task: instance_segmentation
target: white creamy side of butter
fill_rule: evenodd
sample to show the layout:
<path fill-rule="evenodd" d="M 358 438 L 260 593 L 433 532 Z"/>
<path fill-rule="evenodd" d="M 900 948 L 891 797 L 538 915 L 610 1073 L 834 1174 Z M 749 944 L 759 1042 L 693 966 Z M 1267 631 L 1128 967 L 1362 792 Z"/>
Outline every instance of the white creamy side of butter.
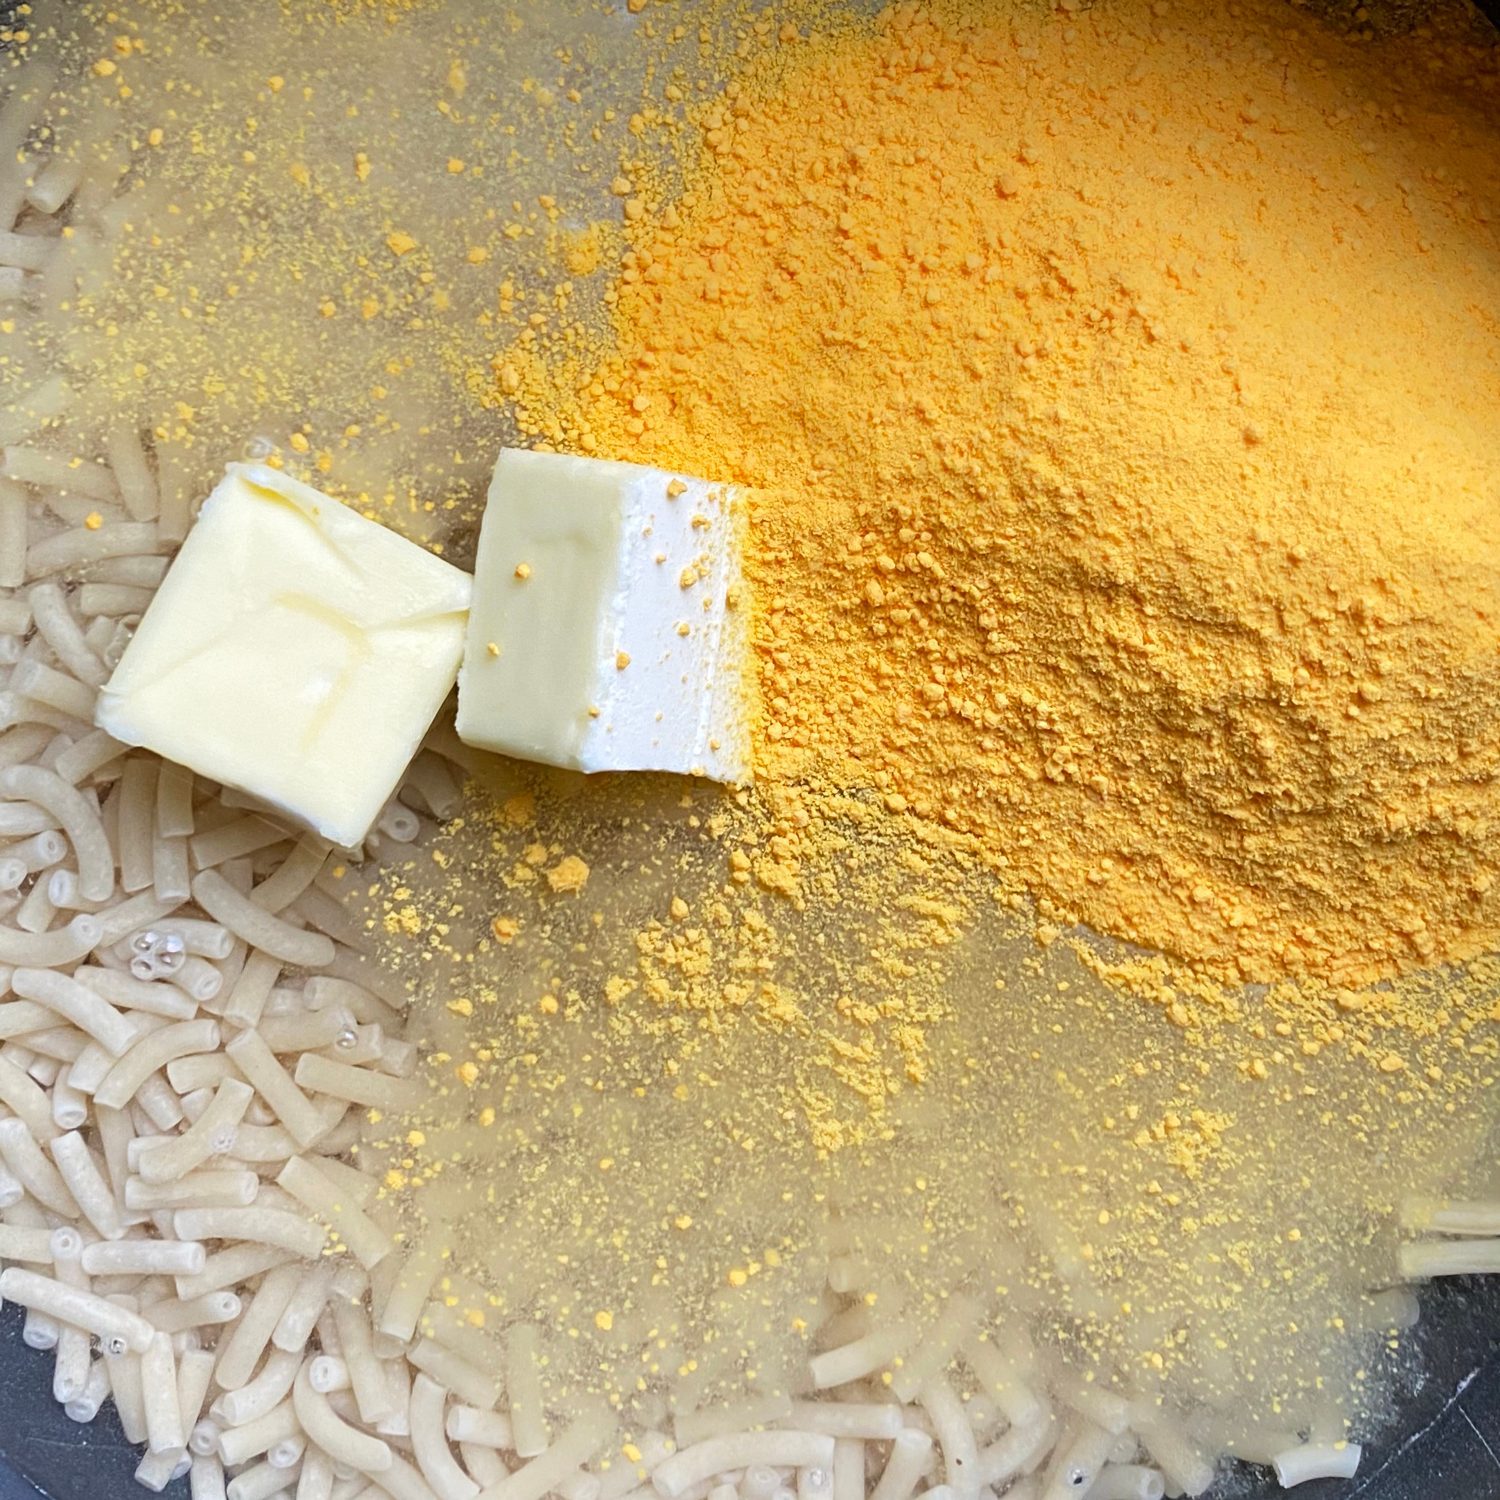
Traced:
<path fill-rule="evenodd" d="M 339 846 L 358 844 L 394 789 L 456 677 L 471 589 L 470 576 L 319 492 L 266 466 L 233 464 L 208 500 L 100 699 L 95 722 L 124 743 L 146 747 L 209 778 L 273 803 Z"/>
<path fill-rule="evenodd" d="M 723 486 L 642 466 L 506 449 L 496 465 L 481 531 L 470 623 L 459 687 L 458 733 L 475 747 L 587 772 L 638 770 L 671 771 L 738 784 L 750 778 L 750 753 L 739 540 L 742 498 Z"/>

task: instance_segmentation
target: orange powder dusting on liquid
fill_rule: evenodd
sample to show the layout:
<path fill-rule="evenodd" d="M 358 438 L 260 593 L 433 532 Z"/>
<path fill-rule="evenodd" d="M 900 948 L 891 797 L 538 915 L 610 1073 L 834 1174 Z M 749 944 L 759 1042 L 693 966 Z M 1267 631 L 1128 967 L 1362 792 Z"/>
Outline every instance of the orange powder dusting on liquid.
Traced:
<path fill-rule="evenodd" d="M 1500 422 L 1500 142 L 1471 97 L 1495 94 L 1494 56 L 1422 38 L 1362 52 L 1279 5 L 1155 7 L 1123 0 L 1066 19 L 966 5 L 888 9 L 869 30 L 785 45 L 701 113 L 703 156 L 670 206 L 626 216 L 632 242 L 612 298 L 615 352 L 567 350 L 567 401 L 557 400 L 557 359 L 502 364 L 535 440 L 754 485 L 761 778 L 876 788 L 888 806 L 959 830 L 1049 914 L 1164 950 L 1229 978 L 1310 974 L 1356 982 L 1500 942 Z"/>

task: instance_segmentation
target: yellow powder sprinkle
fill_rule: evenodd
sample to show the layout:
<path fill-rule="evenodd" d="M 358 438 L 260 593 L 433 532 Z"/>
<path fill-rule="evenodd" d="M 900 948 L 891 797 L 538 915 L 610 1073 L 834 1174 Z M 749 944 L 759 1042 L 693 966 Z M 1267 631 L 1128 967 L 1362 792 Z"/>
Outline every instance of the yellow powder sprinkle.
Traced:
<path fill-rule="evenodd" d="M 561 894 L 575 894 L 581 891 L 589 878 L 589 866 L 578 856 L 568 856 L 546 872 L 547 883 L 554 892 Z"/>
<path fill-rule="evenodd" d="M 522 393 L 522 423 L 550 443 L 745 482 L 757 495 L 748 568 L 758 589 L 759 778 L 872 788 L 926 822 L 962 832 L 1010 885 L 1032 891 L 1049 915 L 1176 955 L 1228 979 L 1310 974 L 1361 982 L 1500 944 L 1500 612 L 1500 518 L 1492 478 L 1500 468 L 1500 339 L 1494 226 L 1474 205 L 1500 198 L 1494 141 L 1465 116 L 1430 132 L 1408 126 L 1407 74 L 1350 59 L 1333 39 L 1304 32 L 1286 46 L 1295 88 L 1243 75 L 1246 26 L 1288 24 L 1275 8 L 1250 6 L 1258 20 L 1119 5 L 1107 26 L 1038 26 L 1021 48 L 1006 25 L 914 5 L 885 10 L 874 36 L 805 47 L 701 113 L 707 156 L 668 215 L 634 215 L 613 308 L 618 351 L 565 378 L 585 404 L 564 407 L 539 385 Z M 1352 150 L 1344 105 L 1352 69 L 1372 109 Z"/>

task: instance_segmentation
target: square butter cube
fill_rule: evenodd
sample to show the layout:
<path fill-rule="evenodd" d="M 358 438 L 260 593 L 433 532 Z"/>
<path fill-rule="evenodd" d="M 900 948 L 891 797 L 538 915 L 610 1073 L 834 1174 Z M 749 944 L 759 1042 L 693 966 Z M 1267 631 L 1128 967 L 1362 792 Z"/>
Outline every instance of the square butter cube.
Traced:
<path fill-rule="evenodd" d="M 273 803 L 337 845 L 358 844 L 395 787 L 456 678 L 471 588 L 470 576 L 312 488 L 267 467 L 234 463 L 209 499 L 99 700 L 95 722 L 124 743 L 146 747 L 205 776 Z"/>
<path fill-rule="evenodd" d="M 586 772 L 648 770 L 695 774 L 734 784 L 750 779 L 750 744 L 740 566 L 741 497 L 723 486 L 638 465 L 506 449 L 496 465 L 480 534 L 472 611 L 459 689 L 458 734 L 475 747 Z"/>

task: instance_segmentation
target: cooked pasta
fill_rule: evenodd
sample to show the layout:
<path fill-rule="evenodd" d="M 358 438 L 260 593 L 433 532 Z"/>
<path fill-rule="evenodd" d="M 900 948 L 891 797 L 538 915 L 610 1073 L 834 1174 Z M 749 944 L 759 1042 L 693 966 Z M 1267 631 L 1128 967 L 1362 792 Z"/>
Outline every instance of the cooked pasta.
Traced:
<path fill-rule="evenodd" d="M 263 952 L 252 951 L 247 958 L 245 964 L 224 1005 L 223 1018 L 227 1023 L 246 1028 L 253 1028 L 259 1022 L 282 968 L 280 961 Z"/>
<path fill-rule="evenodd" d="M 116 1109 L 137 1096 L 147 1077 L 164 1068 L 170 1061 L 192 1054 L 212 1051 L 220 1044 L 220 1025 L 214 1019 L 203 1018 L 166 1025 L 149 1032 L 135 1041 L 110 1069 L 95 1091 L 95 1102 Z"/>
<path fill-rule="evenodd" d="M 13 445 L 4 448 L 3 469 L 7 477 L 35 487 L 54 488 L 107 504 L 119 498 L 113 474 L 103 465 L 82 462 L 70 455 Z M 47 239 L 0 235 L 0 258 L 28 270 L 43 269 L 48 243 Z"/>
<path fill-rule="evenodd" d="M 230 1040 L 225 1049 L 226 1053 L 302 1148 L 308 1148 L 327 1131 L 325 1118 L 276 1058 L 257 1031 L 246 1029 Z"/>
<path fill-rule="evenodd" d="M 53 1259 L 51 1232 L 44 1228 L 32 1228 L 0 1222 L 0 1260 L 27 1262 L 41 1264 L 51 1264 Z"/>
<path fill-rule="evenodd" d="M 48 582 L 35 585 L 27 592 L 35 628 L 66 671 L 81 686 L 99 688 L 108 677 L 108 669 L 88 642 L 69 605 L 67 597 L 58 583 Z M 12 686 L 21 692 L 29 691 L 24 685 L 13 678 Z M 33 662 L 28 666 L 45 667 L 45 663 Z M 91 709 L 79 717 L 92 718 Z"/>
<path fill-rule="evenodd" d="M 492 1407 L 499 1398 L 499 1384 L 494 1377 L 432 1339 L 423 1337 L 418 1339 L 407 1352 L 407 1358 L 415 1369 L 428 1375 L 465 1401 L 482 1408 Z M 538 1438 L 545 1437 L 546 1429 L 541 1416 L 540 1395 L 526 1382 L 507 1382 L 512 1403 L 511 1421 L 514 1434 L 518 1396 L 525 1419 Z M 533 1452 L 522 1452 L 521 1439 L 512 1438 L 519 1456 L 528 1457 L 545 1450 L 547 1443 L 543 1440 L 538 1447 L 536 1438 L 526 1444 Z"/>
<path fill-rule="evenodd" d="M 83 1268 L 91 1275 L 191 1275 L 201 1273 L 206 1262 L 206 1252 L 202 1243 L 142 1237 L 99 1241 L 85 1246 L 82 1253 Z"/>
<path fill-rule="evenodd" d="M 0 587 L 17 588 L 25 582 L 25 560 L 28 525 L 26 492 L 22 487 L 8 480 L 0 480 Z M 26 622 L 21 622 L 20 629 L 26 629 Z"/>
<path fill-rule="evenodd" d="M 220 1432 L 218 1439 L 218 1454 L 227 1465 L 242 1464 L 265 1453 L 273 1444 L 295 1435 L 299 1429 L 297 1417 L 291 1399 L 285 1399 L 263 1416 Z"/>
<path fill-rule="evenodd" d="M 268 1245 L 308 1259 L 321 1254 L 327 1238 L 326 1231 L 299 1214 L 282 1209 L 230 1206 L 179 1208 L 176 1213 L 176 1229 L 181 1237 L 229 1240 Z"/>
<path fill-rule="evenodd" d="M 539 1368 L 540 1364 L 539 1330 L 534 1323 L 518 1322 L 509 1330 L 506 1343 L 506 1381 L 515 1451 L 525 1459 L 543 1453 L 551 1441 L 542 1401 Z M 480 1394 L 468 1394 L 458 1384 L 451 1387 L 478 1406 L 493 1406 L 493 1398 L 487 1400 Z M 431 1341 L 424 1339 L 417 1345 L 418 1349 L 426 1348 Z"/>
<path fill-rule="evenodd" d="M 735 1434 L 709 1439 L 673 1455 L 655 1468 L 652 1481 L 665 1500 L 674 1500 L 686 1491 L 717 1474 L 745 1467 L 752 1462 L 795 1468 L 815 1467 L 831 1472 L 834 1459 L 835 1439 L 827 1434 L 785 1430 L 751 1434 Z"/>
<path fill-rule="evenodd" d="M 34 1138 L 47 1141 L 55 1132 L 52 1105 L 46 1092 L 2 1050 L 0 1050 L 0 1102 L 23 1122 Z"/>
<path fill-rule="evenodd" d="M 512 1429 L 508 1418 L 500 1413 L 461 1404 L 449 1404 L 445 1419 L 445 1433 L 454 1442 L 489 1448 L 507 1450 L 513 1446 Z"/>
<path fill-rule="evenodd" d="M 79 890 L 89 901 L 107 901 L 113 892 L 115 860 L 99 814 L 76 788 L 67 783 L 57 772 L 33 765 L 16 765 L 0 770 L 0 797 L 19 798 L 46 809 L 56 820 L 70 841 L 78 861 Z M 73 923 L 93 922 L 81 914 Z M 85 947 L 76 957 L 90 950 Z"/>
<path fill-rule="evenodd" d="M 235 859 L 284 842 L 288 836 L 286 828 L 256 814 L 250 814 L 214 829 L 197 834 L 190 841 L 189 848 L 192 864 L 199 870 L 215 868 Z"/>
<path fill-rule="evenodd" d="M 21 661 L 10 673 L 10 691 L 86 723 L 92 718 L 97 694 L 93 689 L 73 676 L 49 667 L 39 661 Z M 103 672 L 96 660 L 94 670 Z"/>
<path fill-rule="evenodd" d="M 226 1077 L 220 1081 L 212 1099 L 186 1130 L 141 1153 L 134 1168 L 146 1182 L 176 1181 L 213 1157 L 227 1154 L 233 1149 L 239 1125 L 253 1096 L 251 1087 L 240 1080 Z"/>
<path fill-rule="evenodd" d="M 168 1298 L 150 1304 L 145 1310 L 152 1325 L 164 1332 L 174 1334 L 231 1323 L 240 1316 L 242 1306 L 241 1299 L 233 1293 L 222 1291 L 206 1293 L 192 1299 Z"/>
<path fill-rule="evenodd" d="M 296 1413 L 310 1439 L 334 1460 L 371 1475 L 383 1473 L 392 1466 L 392 1453 L 388 1444 L 346 1422 L 334 1412 L 325 1394 L 314 1389 L 305 1364 L 297 1375 L 293 1390 L 293 1400 Z"/>
<path fill-rule="evenodd" d="M 332 941 L 324 935 L 298 928 L 259 906 L 238 891 L 215 869 L 203 869 L 192 881 L 192 894 L 205 911 L 252 947 L 290 964 L 308 968 L 320 967 L 332 959 L 335 950 Z"/>
<path fill-rule="evenodd" d="M 825 1389 L 845 1385 L 868 1376 L 888 1364 L 902 1353 L 912 1342 L 912 1331 L 904 1325 L 899 1323 L 871 1332 L 840 1347 L 815 1356 L 811 1362 L 811 1377 L 816 1389 Z"/>
<path fill-rule="evenodd" d="M 1351 1478 L 1357 1470 L 1361 1455 L 1360 1444 L 1340 1441 L 1336 1443 L 1305 1443 L 1274 1456 L 1273 1463 L 1279 1482 L 1289 1488 L 1311 1480 L 1323 1478 Z"/>
<path fill-rule="evenodd" d="M 81 1395 L 87 1383 L 91 1360 L 91 1338 L 87 1331 L 71 1323 L 61 1323 L 58 1328 L 53 1353 L 53 1398 L 63 1405 Z M 82 1238 L 72 1227 L 63 1227 L 53 1231 L 51 1236 L 54 1273 L 59 1281 L 83 1291 L 89 1291 L 89 1281 L 81 1266 Z"/>
<path fill-rule="evenodd" d="M 8 231 L 0 231 L 0 264 L 22 271 L 39 272 L 47 267 L 55 250 L 47 238 L 23 235 Z M 54 473 L 46 455 L 34 454 L 24 449 L 6 448 L 4 456 L 4 471 L 7 476 L 26 483 L 42 483 Z"/>
<path fill-rule="evenodd" d="M 139 1353 L 110 1351 L 108 1362 L 111 1393 L 122 1430 L 128 1441 L 137 1445 L 145 1445 L 147 1434 Z"/>
<path fill-rule="evenodd" d="M 108 559 L 133 558 L 166 550 L 165 540 L 154 522 L 114 522 L 97 528 L 81 527 L 61 532 L 30 545 L 26 558 L 27 577 L 36 579 L 75 574 L 80 570 Z"/>
<path fill-rule="evenodd" d="M 303 1349 L 293 1351 L 274 1349 L 268 1352 L 259 1370 L 253 1378 L 235 1388 L 223 1390 L 211 1407 L 213 1414 L 227 1426 L 236 1427 L 264 1416 L 283 1401 L 291 1392 L 296 1377 L 304 1362 Z"/>
<path fill-rule="evenodd" d="M 418 1374 L 412 1384 L 409 1414 L 412 1448 L 419 1468 L 440 1500 L 473 1500 L 480 1487 L 459 1465 L 448 1445 L 443 1423 L 443 1410 L 447 1396 L 446 1389 L 425 1374 Z"/>
<path fill-rule="evenodd" d="M 1433 1277 L 1488 1274 L 1500 1271 L 1500 1238 L 1482 1239 L 1472 1238 L 1453 1242 L 1433 1241 L 1418 1241 L 1402 1244 L 1399 1249 L 1399 1266 L 1402 1277 L 1410 1281 L 1418 1281 Z"/>
<path fill-rule="evenodd" d="M 109 1352 L 142 1354 L 156 1333 L 151 1324 L 137 1314 L 93 1294 L 36 1272 L 10 1267 L 0 1273 L 0 1296 L 84 1330 L 99 1338 Z"/>
<path fill-rule="evenodd" d="M 82 1135 L 76 1130 L 54 1137 L 48 1144 L 59 1174 L 78 1209 L 104 1240 L 116 1240 L 124 1234 L 125 1228 L 118 1202 Z"/>
<path fill-rule="evenodd" d="M 151 1453 L 172 1453 L 180 1455 L 185 1448 L 186 1438 L 179 1401 L 177 1363 L 171 1340 L 166 1332 L 156 1332 L 142 1353 L 141 1369 L 148 1449 Z"/>
<path fill-rule="evenodd" d="M 48 1161 L 31 1132 L 20 1118 L 0 1119 L 0 1157 L 14 1179 L 28 1195 L 43 1207 L 67 1219 L 75 1218 L 80 1212 L 62 1177 L 52 1163 Z"/>
<path fill-rule="evenodd" d="M 399 1409 L 396 1395 L 374 1350 L 368 1312 L 363 1307 L 340 1293 L 331 1304 L 332 1324 L 337 1333 L 341 1355 L 347 1367 L 359 1416 L 366 1425 L 377 1426 L 394 1416 Z"/>
<path fill-rule="evenodd" d="M 376 1329 L 387 1337 L 406 1343 L 413 1338 L 422 1309 L 442 1266 L 441 1246 L 435 1237 L 420 1243 L 405 1255 L 398 1267 L 384 1304 L 376 1309 Z"/>
<path fill-rule="evenodd" d="M 292 1077 L 302 1088 L 360 1105 L 399 1112 L 414 1106 L 425 1096 L 421 1085 L 337 1062 L 314 1053 L 304 1053 L 298 1060 Z"/>
<path fill-rule="evenodd" d="M 336 1237 L 364 1267 L 371 1268 L 395 1250 L 395 1244 L 327 1174 L 302 1157 L 293 1156 L 276 1178 L 277 1183 L 289 1192 L 315 1217 L 327 1221 Z"/>
<path fill-rule="evenodd" d="M 16 994 L 45 1006 L 80 1029 L 117 1058 L 126 1052 L 136 1040 L 135 1027 L 96 989 L 51 969 L 20 967 L 12 975 L 11 986 Z"/>
<path fill-rule="evenodd" d="M 91 1364 L 87 1378 L 81 1390 L 63 1404 L 64 1410 L 69 1419 L 80 1424 L 86 1424 L 94 1420 L 110 1392 L 109 1365 L 102 1359 L 97 1359 Z"/>
<path fill-rule="evenodd" d="M 221 1167 L 198 1170 L 172 1182 L 150 1183 L 137 1176 L 128 1176 L 125 1181 L 124 1196 L 126 1207 L 133 1210 L 185 1209 L 189 1208 L 212 1209 L 244 1208 L 253 1202 L 260 1188 L 259 1180 L 253 1172 Z"/>
<path fill-rule="evenodd" d="M 1144 1447 L 1171 1484 L 1190 1496 L 1200 1495 L 1213 1483 L 1214 1469 L 1171 1413 L 1158 1408 L 1144 1415 L 1138 1415 L 1135 1426 Z"/>
<path fill-rule="evenodd" d="M 1029 1425 L 1013 1427 L 979 1454 L 979 1474 L 981 1483 L 998 1488 L 1020 1474 L 1027 1472 L 1044 1458 L 1057 1437 L 1057 1423 L 1048 1411 Z"/>
<path fill-rule="evenodd" d="M 878 1441 L 892 1441 L 905 1428 L 906 1420 L 900 1406 L 888 1403 L 834 1402 L 803 1400 L 791 1402 L 783 1423 L 789 1427 L 834 1437 Z M 758 1420 L 736 1424 L 742 1427 L 758 1426 Z M 680 1439 L 683 1434 L 683 1425 L 680 1419 L 677 1425 Z"/>
<path fill-rule="evenodd" d="M 1137 1464 L 1123 1464 L 1109 1463 L 1101 1472 L 1089 1493 L 1099 1500 L 1163 1500 L 1165 1493 L 1165 1479 L 1159 1471 Z"/>
<path fill-rule="evenodd" d="M 41 214 L 50 215 L 57 213 L 74 193 L 83 177 L 83 165 L 79 161 L 59 155 L 54 157 L 36 174 L 26 192 L 27 202 Z"/>
<path fill-rule="evenodd" d="M 59 966 L 75 962 L 98 945 L 102 936 L 102 924 L 93 916 L 80 912 L 72 918 L 66 926 L 39 933 L 29 933 L 0 925 L 0 962 L 24 967 Z"/>
<path fill-rule="evenodd" d="M 582 1464 L 586 1462 L 609 1443 L 613 1434 L 613 1423 L 604 1413 L 589 1413 L 578 1418 L 564 1430 L 550 1448 L 504 1478 L 481 1492 L 485 1500 L 539 1500 Z M 682 1492 L 686 1485 L 670 1489 L 657 1479 L 657 1491 L 668 1500 Z M 832 1439 L 826 1439 L 827 1444 L 831 1455 Z"/>

